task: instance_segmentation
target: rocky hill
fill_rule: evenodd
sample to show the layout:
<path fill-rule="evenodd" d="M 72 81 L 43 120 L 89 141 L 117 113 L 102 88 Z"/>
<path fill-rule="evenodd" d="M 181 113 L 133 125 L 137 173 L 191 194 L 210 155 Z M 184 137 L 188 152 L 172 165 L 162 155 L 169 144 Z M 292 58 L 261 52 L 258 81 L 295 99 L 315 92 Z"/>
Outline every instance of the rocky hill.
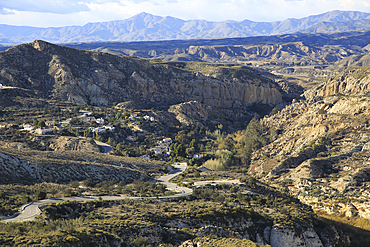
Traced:
<path fill-rule="evenodd" d="M 163 107 L 188 101 L 195 100 L 213 107 L 224 108 L 242 108 L 254 102 L 261 102 L 271 104 L 277 104 L 282 102 L 282 92 L 276 83 L 256 70 L 246 67 L 230 68 L 226 66 L 217 68 L 209 76 L 193 71 L 189 71 L 166 64 L 130 57 L 117 56 L 104 53 L 84 51 L 55 45 L 42 41 L 36 41 L 32 43 L 14 47 L 0 54 L 0 80 L 4 84 L 25 90 L 24 94 L 33 97 L 73 102 L 73 103 L 93 105 L 112 106 L 114 102 L 122 102 L 131 101 L 142 107 Z"/>
<path fill-rule="evenodd" d="M 349 26 L 351 30 L 366 29 L 370 28 L 369 22 L 365 22 L 369 19 L 369 13 L 353 11 L 332 11 L 310 16 L 298 19 L 290 18 L 283 21 L 265 22 L 255 22 L 250 20 L 214 22 L 203 20 L 183 20 L 169 16 L 166 17 L 156 16 L 146 13 L 141 13 L 125 20 L 121 20 L 106 22 L 88 23 L 84 26 L 54 27 L 49 28 L 23 27 L 4 25 L 0 25 L 1 35 L 1 43 L 7 43 L 16 44 L 29 42 L 36 38 L 46 40 L 50 42 L 77 42 L 100 41 L 132 41 L 155 40 L 184 39 L 197 39 L 231 37 L 243 37 L 254 36 L 275 35 L 299 32 L 327 32 L 348 30 Z"/>
<path fill-rule="evenodd" d="M 370 80 L 369 73 L 370 66 L 363 66 L 361 67 L 354 67 L 346 70 L 339 74 L 334 77 L 330 78 L 324 83 L 314 89 L 310 90 L 305 93 L 306 97 L 311 98 L 318 96 L 330 96 L 338 94 L 343 94 L 349 96 L 353 95 L 366 94 L 368 93 Z"/>
<path fill-rule="evenodd" d="M 89 178 L 96 183 L 109 180 L 122 181 L 128 183 L 138 179 L 143 180 L 148 179 L 151 173 L 155 173 L 154 168 L 164 166 L 164 162 L 150 161 L 139 159 L 107 155 L 99 153 L 81 151 L 74 151 L 44 152 L 20 149 L 21 150 L 2 148 L 0 155 L 0 164 L 1 184 L 20 183 L 30 184 L 33 183 L 39 183 L 46 180 L 61 183 L 65 183 L 71 181 L 81 181 Z"/>
<path fill-rule="evenodd" d="M 370 81 L 368 77 L 370 66 L 350 68 L 334 77 L 330 78 L 321 85 L 308 90 L 305 94 L 305 98 L 286 107 L 276 114 L 265 118 L 261 121 L 266 128 L 275 127 L 280 134 L 276 140 L 253 154 L 250 173 L 255 174 L 268 183 L 288 190 L 297 195 L 303 202 L 311 204 L 317 212 L 322 212 L 332 215 L 345 215 L 359 221 L 370 218 L 368 203 L 369 197 L 367 191 L 370 186 L 369 167 L 369 127 L 370 119 L 368 91 Z"/>
<path fill-rule="evenodd" d="M 367 44 L 368 46 L 369 31 L 357 31 L 314 34 L 316 33 L 301 33 L 271 36 L 215 39 L 183 40 L 173 40 L 144 42 L 100 42 L 70 43 L 64 44 L 70 47 L 88 50 L 108 52 L 110 53 L 134 56 L 145 58 L 152 58 L 172 61 L 174 60 L 185 61 L 189 60 L 194 61 L 245 61 L 264 58 L 281 60 L 300 61 L 314 61 L 323 63 L 332 62 L 343 59 L 352 55 L 364 54 L 368 52 Z"/>

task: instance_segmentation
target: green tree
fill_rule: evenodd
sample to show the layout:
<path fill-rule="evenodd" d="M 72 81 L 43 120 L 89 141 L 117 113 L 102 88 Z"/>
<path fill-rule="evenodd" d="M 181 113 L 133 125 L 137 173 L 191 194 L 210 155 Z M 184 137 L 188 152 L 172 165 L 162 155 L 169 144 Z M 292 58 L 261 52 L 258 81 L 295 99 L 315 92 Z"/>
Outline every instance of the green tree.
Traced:
<path fill-rule="evenodd" d="M 47 194 L 46 192 L 41 190 L 37 190 L 34 194 L 35 201 L 36 200 L 41 200 L 45 199 Z"/>
<path fill-rule="evenodd" d="M 55 187 L 51 188 L 49 192 L 50 192 L 50 195 L 51 193 L 54 198 L 55 196 L 58 192 L 55 188 L 54 188 Z"/>
<path fill-rule="evenodd" d="M 235 147 L 233 139 L 230 137 L 226 137 L 228 138 L 224 138 L 221 142 L 218 147 L 219 150 L 228 150 L 232 152 L 233 152 L 235 151 Z"/>
<path fill-rule="evenodd" d="M 70 181 L 70 186 L 76 189 L 77 188 L 79 187 L 80 183 L 77 181 L 72 181 L 71 183 Z"/>
<path fill-rule="evenodd" d="M 46 127 L 46 125 L 44 121 L 42 120 L 40 120 L 37 125 L 37 127 L 41 128 Z"/>
<path fill-rule="evenodd" d="M 85 187 L 93 187 L 94 185 L 91 178 L 88 178 L 82 182 Z"/>
<path fill-rule="evenodd" d="M 177 156 L 185 157 L 186 155 L 186 149 L 181 143 L 176 147 L 177 151 L 176 149 Z"/>
<path fill-rule="evenodd" d="M 257 179 L 254 177 L 250 177 L 248 180 L 248 186 L 251 188 L 255 188 L 257 183 Z"/>
<path fill-rule="evenodd" d="M 193 152 L 199 152 L 199 147 L 198 143 L 196 139 L 192 139 L 189 145 L 189 148 L 191 148 L 195 151 Z"/>
<path fill-rule="evenodd" d="M 236 147 L 238 155 L 241 158 L 242 162 L 248 165 L 250 164 L 250 160 L 252 152 L 256 151 L 258 149 L 267 144 L 269 140 L 263 134 L 263 128 L 258 119 L 257 118 L 253 118 L 248 125 L 246 129 L 242 132 L 242 136 L 241 140 L 237 143 Z"/>

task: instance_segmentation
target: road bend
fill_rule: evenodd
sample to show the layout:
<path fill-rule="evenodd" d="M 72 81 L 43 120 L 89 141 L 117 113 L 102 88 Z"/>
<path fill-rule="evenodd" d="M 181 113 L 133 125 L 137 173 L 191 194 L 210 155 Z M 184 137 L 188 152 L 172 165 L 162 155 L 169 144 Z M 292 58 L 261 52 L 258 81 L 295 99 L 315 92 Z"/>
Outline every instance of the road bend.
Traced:
<path fill-rule="evenodd" d="M 187 163 L 181 163 L 173 166 L 176 168 L 171 172 L 158 178 L 153 182 L 161 183 L 166 185 L 168 189 L 176 191 L 180 193 L 173 195 L 169 196 L 149 197 L 137 197 L 108 195 L 104 196 L 83 196 L 73 197 L 51 198 L 42 200 L 29 203 L 22 206 L 19 214 L 15 217 L 5 219 L 1 222 L 9 223 L 7 222 L 18 222 L 30 220 L 34 220 L 36 216 L 40 215 L 42 212 L 40 208 L 42 206 L 52 203 L 62 202 L 67 200 L 72 201 L 74 200 L 79 202 L 83 202 L 100 199 L 105 200 L 122 200 L 127 198 L 130 199 L 142 199 L 140 198 L 153 199 L 157 198 L 159 199 L 178 198 L 188 196 L 192 194 L 193 190 L 185 187 L 181 187 L 176 184 L 169 182 L 169 180 L 183 172 L 187 169 Z"/>

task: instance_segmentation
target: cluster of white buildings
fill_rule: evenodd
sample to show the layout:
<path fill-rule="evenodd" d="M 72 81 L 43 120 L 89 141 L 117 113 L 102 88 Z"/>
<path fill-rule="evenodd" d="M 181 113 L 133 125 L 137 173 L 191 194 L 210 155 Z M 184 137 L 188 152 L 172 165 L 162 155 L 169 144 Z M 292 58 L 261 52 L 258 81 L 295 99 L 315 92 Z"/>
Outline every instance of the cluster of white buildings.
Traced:
<path fill-rule="evenodd" d="M 37 128 L 31 124 L 23 124 L 23 129 L 27 131 L 35 131 L 35 133 L 40 134 L 44 134 L 52 132 L 56 129 L 64 128 L 62 126 L 68 125 L 70 121 L 70 119 L 67 120 L 63 120 L 59 122 L 59 127 L 55 126 L 56 121 L 45 121 L 45 123 L 46 127 L 42 128 Z M 104 133 L 108 130 L 110 131 L 114 131 L 115 127 L 108 125 L 103 125 L 103 126 L 95 128 L 90 127 L 87 129 L 91 130 L 91 132 L 100 134 Z M 99 124 L 104 124 L 105 120 L 102 118 L 95 119 L 95 117 L 84 117 L 80 120 L 86 123 L 88 123 L 95 122 Z"/>
<path fill-rule="evenodd" d="M 166 138 L 159 142 L 159 145 L 148 150 L 148 153 L 144 155 L 140 156 L 140 158 L 149 159 L 150 159 L 150 153 L 158 154 L 162 154 L 168 156 L 170 155 L 170 146 L 172 143 L 172 139 L 170 138 Z"/>
<path fill-rule="evenodd" d="M 94 117 L 85 117 L 81 118 L 81 121 L 83 121 L 83 123 L 89 123 L 96 122 L 98 124 L 104 124 L 105 120 L 103 118 L 99 118 L 97 119 Z"/>
<path fill-rule="evenodd" d="M 107 130 L 112 131 L 116 130 L 115 129 L 115 127 L 108 125 L 110 126 L 107 126 L 103 125 L 105 126 L 94 128 L 90 127 L 87 129 L 89 129 L 94 133 L 99 133 L 97 134 L 106 133 Z"/>
<path fill-rule="evenodd" d="M 169 156 L 170 154 L 170 146 L 172 143 L 172 139 L 170 138 L 166 138 L 159 142 L 159 145 L 156 146 L 148 150 L 148 151 L 153 153 L 156 154 L 163 154 Z"/>
<path fill-rule="evenodd" d="M 151 117 L 146 115 L 142 117 L 144 120 L 151 121 L 153 122 L 155 120 L 154 117 Z M 138 116 L 138 114 L 133 114 L 128 118 L 131 120 L 139 119 L 141 116 Z"/>

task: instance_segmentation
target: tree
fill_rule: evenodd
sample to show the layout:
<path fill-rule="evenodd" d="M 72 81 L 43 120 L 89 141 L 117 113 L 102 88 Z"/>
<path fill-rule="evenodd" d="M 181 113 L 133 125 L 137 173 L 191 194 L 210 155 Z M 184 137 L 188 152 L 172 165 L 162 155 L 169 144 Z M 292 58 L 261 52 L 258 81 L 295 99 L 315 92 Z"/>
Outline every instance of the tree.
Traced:
<path fill-rule="evenodd" d="M 177 156 L 185 157 L 186 155 L 186 149 L 182 144 L 178 144 L 180 145 L 177 145 L 176 150 Z"/>
<path fill-rule="evenodd" d="M 88 178 L 82 182 L 85 187 L 93 187 L 94 185 L 91 178 Z"/>
<path fill-rule="evenodd" d="M 77 181 L 72 181 L 70 184 L 71 187 L 75 188 L 75 189 L 79 187 L 80 183 Z"/>
<path fill-rule="evenodd" d="M 198 143 L 196 139 L 192 139 L 192 140 L 189 145 L 189 148 L 193 148 L 194 152 L 199 152 L 199 147 Z"/>
<path fill-rule="evenodd" d="M 41 128 L 46 127 L 46 125 L 44 121 L 42 120 L 40 120 L 37 125 L 37 127 Z"/>
<path fill-rule="evenodd" d="M 37 190 L 34 194 L 34 198 L 37 200 L 41 200 L 45 199 L 47 194 L 46 193 L 46 192 L 41 190 Z"/>
<path fill-rule="evenodd" d="M 248 180 L 248 186 L 251 188 L 255 188 L 256 187 L 257 179 L 253 177 L 250 177 Z"/>
<path fill-rule="evenodd" d="M 55 196 L 58 192 L 54 187 L 52 189 L 51 187 L 50 194 L 52 194 L 54 198 Z"/>
<path fill-rule="evenodd" d="M 253 118 L 248 125 L 246 129 L 242 132 L 241 133 L 242 137 L 240 141 L 238 142 L 236 146 L 237 152 L 243 163 L 248 165 L 250 164 L 251 154 L 258 149 L 267 144 L 269 140 L 263 135 L 263 128 L 258 119 L 257 118 Z"/>
<path fill-rule="evenodd" d="M 227 150 L 233 152 L 235 151 L 235 148 L 233 139 L 230 137 L 226 137 L 228 138 L 223 139 L 219 145 L 218 148 L 220 150 L 224 150 L 222 149 Z"/>

